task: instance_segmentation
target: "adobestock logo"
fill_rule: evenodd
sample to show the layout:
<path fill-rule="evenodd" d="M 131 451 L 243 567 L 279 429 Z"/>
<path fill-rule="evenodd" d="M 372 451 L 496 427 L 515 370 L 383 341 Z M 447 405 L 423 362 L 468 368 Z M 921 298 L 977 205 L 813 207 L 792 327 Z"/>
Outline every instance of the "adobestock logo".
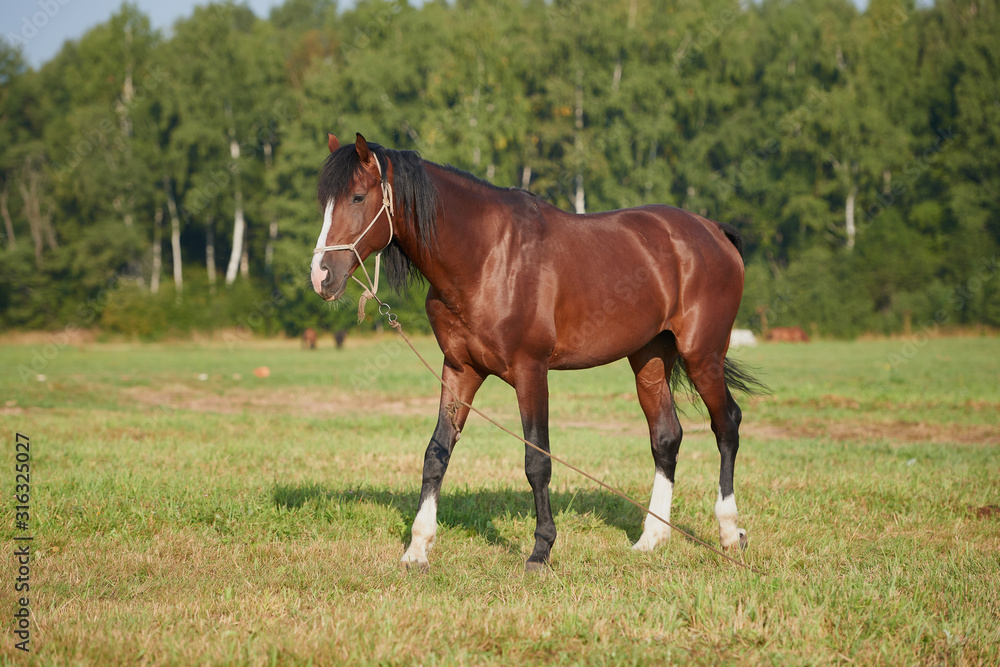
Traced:
<path fill-rule="evenodd" d="M 8 32 L 6 36 L 14 44 L 24 44 L 36 36 L 49 22 L 53 18 L 58 14 L 62 7 L 66 6 L 72 0 L 38 0 L 37 5 L 39 11 L 33 13 L 30 17 L 26 15 L 22 17 L 22 24 L 19 32 Z"/>

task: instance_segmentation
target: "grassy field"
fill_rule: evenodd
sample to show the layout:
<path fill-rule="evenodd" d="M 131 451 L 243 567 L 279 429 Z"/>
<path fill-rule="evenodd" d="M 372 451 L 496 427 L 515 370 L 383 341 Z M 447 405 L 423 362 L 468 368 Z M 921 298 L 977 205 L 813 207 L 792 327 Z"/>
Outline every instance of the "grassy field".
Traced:
<path fill-rule="evenodd" d="M 736 355 L 759 368 L 775 395 L 741 402 L 745 417 L 735 482 L 742 522 L 752 539 L 744 560 L 768 574 L 750 574 L 680 536 L 652 555 L 630 551 L 643 521 L 639 511 L 563 468 L 553 471 L 553 504 L 559 534 L 549 572 L 526 576 L 522 565 L 533 543 L 534 517 L 519 443 L 473 416 L 451 462 L 439 511 L 440 527 L 428 574 L 405 573 L 398 566 L 416 509 L 422 455 L 436 418 L 437 383 L 391 334 L 307 353 L 291 342 L 58 346 L 9 344 L 0 348 L 0 419 L 6 444 L 3 487 L 13 494 L 16 432 L 31 438 L 31 654 L 16 650 L 12 632 L 3 633 L 0 664 L 426 664 L 999 664 L 1000 640 L 1000 338 L 976 338 L 762 346 Z M 646 503 L 653 474 L 646 430 L 626 363 L 588 371 L 551 374 L 553 451 Z M 718 454 L 701 410 L 687 403 L 672 517 L 680 527 L 714 543 Z M 519 424 L 512 389 L 491 378 L 476 403 L 510 426 Z M 16 564 L 8 557 L 1 581 L 6 628 L 12 627 Z M 3 503 L 1 535 L 9 553 L 16 547 L 14 500 Z M 439 363 L 432 339 L 418 345 Z"/>

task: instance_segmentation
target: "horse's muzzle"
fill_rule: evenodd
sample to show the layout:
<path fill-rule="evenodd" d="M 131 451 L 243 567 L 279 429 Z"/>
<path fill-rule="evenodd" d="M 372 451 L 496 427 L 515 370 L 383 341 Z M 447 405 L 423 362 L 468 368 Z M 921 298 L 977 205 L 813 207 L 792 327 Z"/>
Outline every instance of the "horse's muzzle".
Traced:
<path fill-rule="evenodd" d="M 347 281 L 352 271 L 353 257 L 346 253 L 338 253 L 344 257 L 331 256 L 332 253 L 328 253 L 312 265 L 310 277 L 315 292 L 325 300 L 332 301 L 341 297 L 345 291 Z"/>

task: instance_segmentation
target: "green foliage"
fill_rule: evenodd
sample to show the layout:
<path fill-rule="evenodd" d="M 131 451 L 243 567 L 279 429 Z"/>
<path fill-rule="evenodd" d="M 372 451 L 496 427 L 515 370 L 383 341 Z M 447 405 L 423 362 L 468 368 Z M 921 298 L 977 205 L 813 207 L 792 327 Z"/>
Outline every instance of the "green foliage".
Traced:
<path fill-rule="evenodd" d="M 369 0 L 343 10 L 327 0 L 289 0 L 263 20 L 239 3 L 218 2 L 199 7 L 164 36 L 130 3 L 36 71 L 26 68 L 17 46 L 0 39 L 0 190 L 5 233 L 0 255 L 0 322 L 6 327 L 57 327 L 78 322 L 78 304 L 98 298 L 112 278 L 124 279 L 135 293 L 92 322 L 123 333 L 151 336 L 225 326 L 253 317 L 261 329 L 297 335 L 307 325 L 325 331 L 353 327 L 354 306 L 323 304 L 311 294 L 305 275 L 320 220 L 314 189 L 329 130 L 347 138 L 357 131 L 387 146 L 418 149 L 427 159 L 459 166 L 500 185 L 523 186 L 568 209 L 584 198 L 588 211 L 662 202 L 738 225 L 747 237 L 748 277 L 740 324 L 759 327 L 761 311 L 774 324 L 799 325 L 833 337 L 900 330 L 909 321 L 998 325 L 1000 308 L 995 266 L 1000 243 L 1000 120 L 996 103 L 1000 64 L 991 49 L 1000 25 L 997 3 L 873 0 L 862 14 L 847 0 L 682 1 L 662 0 L 411 3 Z M 427 327 L 417 288 L 396 300 L 399 316 L 419 329 Z"/>

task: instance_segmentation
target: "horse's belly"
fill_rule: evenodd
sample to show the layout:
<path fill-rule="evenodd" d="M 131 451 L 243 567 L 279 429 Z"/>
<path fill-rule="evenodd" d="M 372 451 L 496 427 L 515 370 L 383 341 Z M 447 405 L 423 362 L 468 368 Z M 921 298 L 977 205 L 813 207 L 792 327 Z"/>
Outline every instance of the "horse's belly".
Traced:
<path fill-rule="evenodd" d="M 594 367 L 612 362 L 632 354 L 644 346 L 664 329 L 664 318 L 652 317 L 650 313 L 637 313 L 625 305 L 619 305 L 594 309 L 574 322 L 564 322 L 562 326 L 557 326 L 557 341 L 549 362 L 549 368 L 556 370 L 568 370 Z"/>

